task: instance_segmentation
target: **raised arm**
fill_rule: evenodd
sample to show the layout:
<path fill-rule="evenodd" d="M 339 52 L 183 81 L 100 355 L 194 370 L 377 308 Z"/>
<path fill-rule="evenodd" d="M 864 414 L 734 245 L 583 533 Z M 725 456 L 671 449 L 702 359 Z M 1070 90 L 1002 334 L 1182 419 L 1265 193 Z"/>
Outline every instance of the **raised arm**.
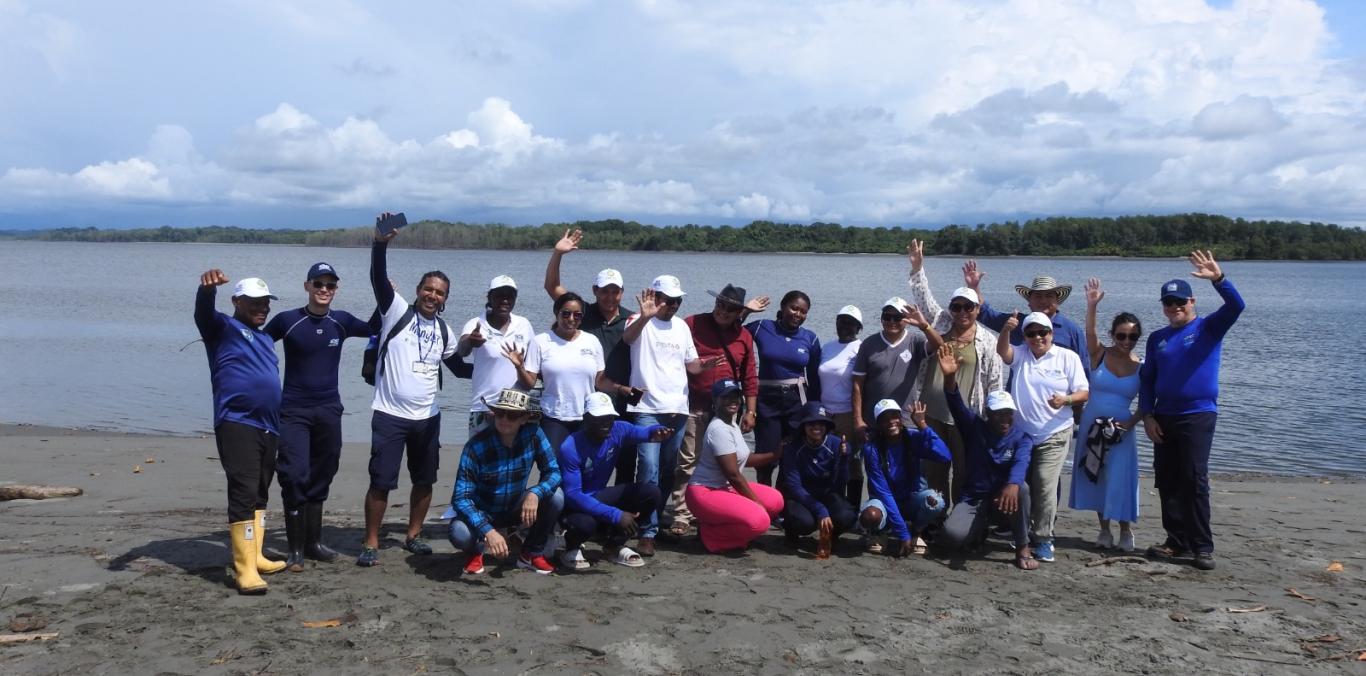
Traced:
<path fill-rule="evenodd" d="M 1223 304 L 1206 318 L 1205 325 L 1215 332 L 1220 339 L 1236 321 L 1246 306 L 1245 302 L 1224 274 L 1210 251 L 1193 251 L 1190 260 L 1195 269 L 1191 274 L 1196 277 L 1210 281 L 1223 300 Z"/>
<path fill-rule="evenodd" d="M 207 341 L 216 339 L 222 331 L 222 323 L 215 308 L 217 286 L 228 283 L 228 278 L 220 269 L 211 269 L 201 275 L 200 285 L 197 290 L 194 312 L 194 320 L 202 338 Z"/>
<path fill-rule="evenodd" d="M 658 306 L 655 301 L 655 295 L 653 290 L 648 288 L 643 290 L 636 296 L 639 312 L 629 319 L 622 339 L 629 345 L 633 345 L 639 338 L 649 320 L 653 318 L 658 310 Z"/>
<path fill-rule="evenodd" d="M 1089 358 L 1087 366 L 1091 369 L 1097 368 L 1103 356 L 1103 347 L 1100 342 L 1097 329 L 1097 321 L 1098 307 L 1105 294 L 1101 287 L 1101 283 L 1098 278 L 1092 277 L 1086 282 L 1085 291 L 1087 306 L 1085 332 L 1086 345 L 1088 350 Z"/>
<path fill-rule="evenodd" d="M 560 269 L 562 256 L 577 249 L 583 235 L 582 229 L 566 230 L 564 234 L 554 247 L 547 265 L 544 280 L 544 288 L 553 302 L 568 291 L 560 282 Z"/>
<path fill-rule="evenodd" d="M 1011 334 L 1019 324 L 1019 320 L 1016 313 L 1012 313 L 1006 317 L 998 336 L 997 347 L 997 353 L 1000 357 L 1005 365 L 1009 366 L 1013 364 L 1014 351 L 1011 345 L 1010 338 Z"/>
<path fill-rule="evenodd" d="M 386 233 L 382 233 L 379 224 L 391 216 L 387 212 L 378 217 L 372 247 L 370 279 L 377 306 L 381 314 L 387 313 L 394 300 L 395 296 L 392 285 L 389 281 L 387 269 L 387 245 L 399 233 L 396 229 Z"/>
<path fill-rule="evenodd" d="M 910 269 L 908 284 L 910 288 L 911 302 L 918 307 L 937 332 L 947 331 L 951 325 L 951 316 L 935 299 L 923 267 L 923 243 L 917 239 L 913 239 L 907 250 Z"/>

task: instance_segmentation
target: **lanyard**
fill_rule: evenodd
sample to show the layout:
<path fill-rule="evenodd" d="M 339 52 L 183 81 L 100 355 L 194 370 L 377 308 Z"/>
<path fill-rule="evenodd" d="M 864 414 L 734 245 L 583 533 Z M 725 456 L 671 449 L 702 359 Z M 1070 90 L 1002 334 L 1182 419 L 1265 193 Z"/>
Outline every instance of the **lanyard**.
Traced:
<path fill-rule="evenodd" d="M 419 361 L 425 362 L 428 355 L 437 342 L 437 332 L 439 328 L 434 322 L 438 321 L 434 318 L 432 321 L 432 328 L 431 339 L 424 348 L 423 343 L 423 339 L 421 331 L 421 325 L 422 321 L 421 317 L 417 317 L 414 326 L 418 333 L 419 351 Z"/>

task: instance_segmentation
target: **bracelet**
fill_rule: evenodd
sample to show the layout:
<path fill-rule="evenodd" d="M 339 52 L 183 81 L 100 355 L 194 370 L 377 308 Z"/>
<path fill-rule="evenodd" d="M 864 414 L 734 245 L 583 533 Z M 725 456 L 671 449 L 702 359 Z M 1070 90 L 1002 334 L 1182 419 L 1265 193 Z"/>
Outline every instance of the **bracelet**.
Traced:
<path fill-rule="evenodd" d="M 1066 400 L 1066 405 L 1071 406 L 1073 403 L 1073 398 L 1071 394 L 1068 394 Z"/>
<path fill-rule="evenodd" d="M 1214 284 L 1219 284 L 1226 280 L 1226 274 L 1223 273 L 1216 279 L 1211 282 Z"/>

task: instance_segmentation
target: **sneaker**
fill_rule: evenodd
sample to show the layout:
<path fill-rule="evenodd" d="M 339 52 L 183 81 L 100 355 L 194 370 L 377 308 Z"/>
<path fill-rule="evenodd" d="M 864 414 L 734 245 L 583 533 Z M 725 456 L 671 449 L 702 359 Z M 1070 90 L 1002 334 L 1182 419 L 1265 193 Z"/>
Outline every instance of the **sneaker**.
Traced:
<path fill-rule="evenodd" d="M 378 552 L 376 548 L 363 546 L 361 552 L 357 558 L 356 565 L 363 567 L 372 567 L 378 565 Z"/>
<path fill-rule="evenodd" d="M 1114 539 L 1111 531 L 1108 528 L 1100 530 L 1094 545 L 1099 549 L 1106 550 L 1114 548 Z"/>
<path fill-rule="evenodd" d="M 1119 541 L 1119 549 L 1125 553 L 1133 553 L 1135 549 L 1134 535 L 1131 531 L 1121 533 Z"/>
<path fill-rule="evenodd" d="M 524 552 L 518 556 L 517 567 L 520 568 L 533 571 L 538 574 L 543 575 L 551 574 L 554 570 L 553 566 L 542 554 L 528 554 Z"/>
<path fill-rule="evenodd" d="M 1054 553 L 1054 543 L 1051 541 L 1047 541 L 1036 544 L 1033 548 L 1033 555 L 1035 559 L 1044 562 L 1054 562 L 1055 558 Z"/>
<path fill-rule="evenodd" d="M 419 537 L 406 538 L 403 549 L 411 553 L 419 555 L 430 555 L 434 552 L 425 539 L 419 536 Z"/>
<path fill-rule="evenodd" d="M 465 574 L 470 575 L 476 575 L 485 573 L 484 560 L 483 553 L 475 553 L 470 555 L 463 569 Z"/>
<path fill-rule="evenodd" d="M 1213 554 L 1202 552 L 1195 555 L 1193 562 L 1193 566 L 1199 570 L 1208 571 L 1216 569 L 1216 563 Z"/>

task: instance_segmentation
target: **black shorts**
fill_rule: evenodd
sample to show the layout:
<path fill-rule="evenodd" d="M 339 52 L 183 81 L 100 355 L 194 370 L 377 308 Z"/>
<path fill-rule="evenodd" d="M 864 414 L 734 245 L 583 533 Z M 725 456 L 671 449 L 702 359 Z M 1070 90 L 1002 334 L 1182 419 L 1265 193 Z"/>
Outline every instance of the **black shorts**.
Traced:
<path fill-rule="evenodd" d="M 414 486 L 430 486 L 436 483 L 439 466 L 439 448 L 440 414 L 423 420 L 410 420 L 373 410 L 372 421 L 372 445 L 369 466 L 370 488 L 387 491 L 397 488 L 399 471 L 406 447 L 410 479 Z"/>

